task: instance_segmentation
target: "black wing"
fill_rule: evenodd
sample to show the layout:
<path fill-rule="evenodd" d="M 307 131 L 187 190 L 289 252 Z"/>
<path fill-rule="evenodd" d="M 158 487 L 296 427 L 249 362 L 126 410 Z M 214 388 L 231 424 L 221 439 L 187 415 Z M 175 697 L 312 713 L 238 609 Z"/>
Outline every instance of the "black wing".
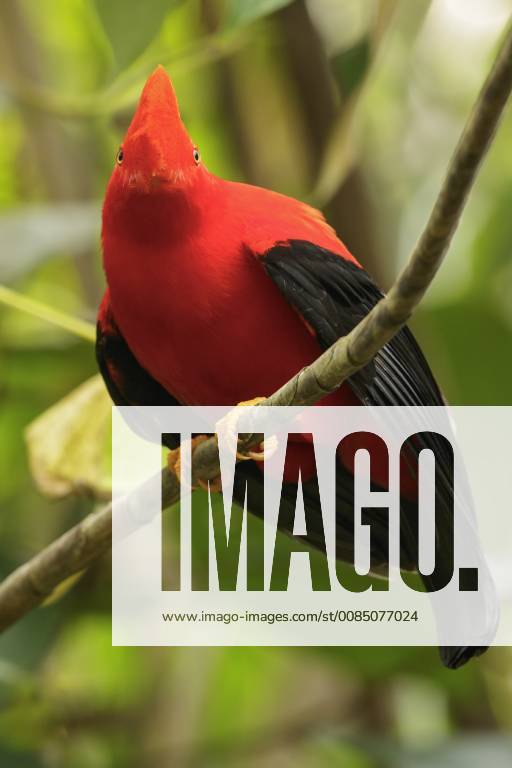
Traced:
<path fill-rule="evenodd" d="M 174 397 L 140 365 L 121 333 L 115 321 L 107 294 L 101 306 L 97 324 L 96 351 L 96 357 L 99 369 L 111 398 L 116 405 L 127 406 L 180 406 L 179 401 Z M 168 435 L 165 439 L 165 444 L 170 448 L 176 448 L 180 441 Z M 143 429 L 137 429 L 141 436 L 146 437 Z"/>
<path fill-rule="evenodd" d="M 340 337 L 346 335 L 371 309 L 383 297 L 382 293 L 363 269 L 333 253 L 307 241 L 291 240 L 276 245 L 261 257 L 263 267 L 289 303 L 303 318 L 315 334 L 322 349 L 328 348 Z M 364 404 L 382 406 L 398 405 L 421 406 L 441 406 L 446 404 L 425 358 L 409 329 L 405 326 L 380 350 L 371 363 L 351 377 L 348 382 L 356 395 Z M 450 455 L 446 453 L 445 443 L 427 432 L 414 448 L 415 452 L 427 448 L 434 449 L 436 456 L 441 457 L 440 482 L 436 489 L 441 512 L 441 519 L 436 534 L 443 553 L 443 543 L 451 538 L 450 510 L 453 503 L 451 484 L 442 467 L 450 466 Z M 402 498 L 401 517 L 402 547 L 408 555 L 416 550 L 417 535 L 417 508 L 409 501 Z M 483 648 L 443 648 L 440 653 L 446 666 L 459 666 L 472 656 L 482 652 Z M 345 509 L 346 499 L 339 496 L 349 481 L 345 468 L 338 466 L 338 509 Z M 353 510 L 348 508 L 337 521 L 338 535 L 353 527 Z M 436 590 L 435 578 L 424 577 L 425 585 Z"/>
<path fill-rule="evenodd" d="M 302 316 L 314 333 L 322 349 L 328 348 L 340 337 L 346 335 L 371 309 L 383 297 L 382 293 L 363 269 L 333 253 L 308 242 L 292 240 L 275 246 L 262 257 L 263 266 L 289 303 Z M 361 402 L 367 405 L 384 406 L 402 405 L 417 406 L 444 405 L 443 398 L 427 363 L 410 330 L 405 327 L 380 350 L 371 363 L 348 379 L 349 384 Z M 449 466 L 450 455 L 445 455 L 444 443 L 428 436 L 422 442 L 418 441 L 418 450 L 430 447 L 436 451 L 436 455 L 444 458 L 443 465 Z M 442 490 L 450 492 L 449 478 L 445 477 Z M 452 501 L 447 495 L 446 502 Z"/>
<path fill-rule="evenodd" d="M 321 348 L 325 349 L 351 330 L 384 295 L 363 269 L 333 253 L 308 242 L 295 240 L 275 246 L 260 259 L 266 271 L 279 288 L 288 302 L 295 308 L 314 331 Z M 443 405 L 444 401 L 437 384 L 423 355 L 410 330 L 406 326 L 381 350 L 370 364 L 350 378 L 349 382 L 354 392 L 363 403 L 377 405 Z"/>

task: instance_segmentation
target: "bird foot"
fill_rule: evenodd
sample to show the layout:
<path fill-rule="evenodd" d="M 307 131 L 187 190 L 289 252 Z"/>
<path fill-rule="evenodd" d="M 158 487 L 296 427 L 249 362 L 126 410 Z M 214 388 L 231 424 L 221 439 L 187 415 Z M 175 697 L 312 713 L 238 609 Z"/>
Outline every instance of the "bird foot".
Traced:
<path fill-rule="evenodd" d="M 260 405 L 268 399 L 264 397 L 257 397 L 250 400 L 245 401 L 241 401 L 237 403 L 237 407 L 248 407 L 253 406 Z"/>
<path fill-rule="evenodd" d="M 168 452 L 167 459 L 167 464 L 169 469 L 177 478 L 181 483 L 181 454 L 183 444 L 179 447 Z M 206 482 L 198 478 L 197 485 L 192 485 L 192 490 L 199 488 L 213 492 L 222 492 L 221 475 Z M 190 454 L 192 459 L 195 448 L 202 443 L 210 438 L 206 435 L 199 435 L 186 442 L 190 443 Z"/>
<path fill-rule="evenodd" d="M 167 464 L 169 469 L 181 483 L 181 450 L 185 442 L 184 440 L 181 446 L 168 452 L 167 459 Z M 199 488 L 213 492 L 222 492 L 222 488 L 221 475 L 207 481 L 198 479 L 196 485 L 192 485 L 192 490 Z M 251 460 L 260 461 L 264 461 L 265 453 L 262 449 L 262 444 L 260 444 L 260 450 L 236 450 L 236 454 L 237 460 L 244 461 Z M 230 414 L 222 420 L 222 430 L 236 437 L 236 410 L 233 416 Z M 206 435 L 199 435 L 186 442 L 190 442 L 190 454 L 192 459 L 195 448 L 202 443 L 210 438 Z M 248 407 L 260 405 L 266 401 L 266 397 L 258 397 L 251 400 L 238 402 L 237 406 Z M 237 438 L 234 437 L 235 443 Z"/>
<path fill-rule="evenodd" d="M 259 461 L 263 461 L 265 456 L 264 452 L 261 448 L 262 444 L 259 445 L 260 450 L 236 450 L 236 456 L 237 460 L 244 461 L 250 460 Z M 229 433 L 236 435 L 236 411 L 226 417 L 226 426 L 222 427 L 228 430 Z M 253 399 L 239 402 L 236 407 L 250 407 L 259 405 L 267 401 L 265 397 L 257 397 Z"/>

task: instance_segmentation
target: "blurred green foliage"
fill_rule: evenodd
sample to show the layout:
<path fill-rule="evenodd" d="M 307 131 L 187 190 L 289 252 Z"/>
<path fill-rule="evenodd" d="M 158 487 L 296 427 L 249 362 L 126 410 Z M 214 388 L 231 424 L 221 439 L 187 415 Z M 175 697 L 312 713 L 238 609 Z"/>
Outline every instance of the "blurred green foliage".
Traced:
<path fill-rule="evenodd" d="M 142 54 L 157 34 L 171 7 L 176 4 L 167 0 L 154 0 L 151 4 L 134 3 L 127 7 L 123 0 L 95 0 L 96 9 L 107 38 L 106 42 L 111 46 L 116 68 L 123 69 L 132 63 L 136 58 Z"/>
<path fill-rule="evenodd" d="M 1 0 L 0 11 L 0 279 L 19 293 L 91 323 L 104 285 L 98 244 L 99 205 L 118 145 L 145 77 L 159 61 L 168 67 L 176 86 L 185 120 L 209 168 L 220 175 L 262 184 L 314 202 L 326 156 L 343 160 L 328 164 L 330 193 L 321 200 L 332 223 L 363 264 L 386 288 L 421 230 L 452 149 L 512 7 L 512 0 L 467 3 L 463 0 L 307 0 L 225 0 L 140 1 L 136 0 Z M 58 602 L 35 612 L 0 638 L 0 763 L 1 767 L 102 768 L 109 766 L 346 766 L 350 768 L 510 765 L 512 655 L 505 649 L 496 650 L 454 674 L 441 668 L 434 648 L 222 649 L 111 648 L 109 563 L 103 560 Z M 511 117 L 509 113 L 489 155 L 446 264 L 412 324 L 450 401 L 457 404 L 509 404 L 512 390 L 511 327 Z M 93 503 L 86 494 L 51 500 L 38 494 L 30 474 L 23 434 L 28 424 L 96 372 L 92 344 L 15 308 L 0 307 L 0 577 L 5 575 L 90 511 Z"/>
<path fill-rule="evenodd" d="M 270 14 L 289 4 L 292 0 L 258 0 L 248 3 L 243 0 L 230 0 L 228 4 L 228 8 L 225 16 L 227 25 L 234 26 L 254 21 Z"/>

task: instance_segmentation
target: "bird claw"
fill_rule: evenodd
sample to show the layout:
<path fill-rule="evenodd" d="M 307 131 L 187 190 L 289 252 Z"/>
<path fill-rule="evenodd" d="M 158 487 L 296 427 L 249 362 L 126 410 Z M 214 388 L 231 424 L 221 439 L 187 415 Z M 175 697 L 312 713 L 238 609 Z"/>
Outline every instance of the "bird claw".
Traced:
<path fill-rule="evenodd" d="M 273 452 L 277 446 L 277 439 L 273 437 L 265 441 L 265 450 L 262 449 L 263 443 L 260 444 L 260 450 L 238 450 L 238 434 L 236 429 L 238 416 L 235 409 L 222 419 L 217 426 L 217 434 L 222 433 L 229 441 L 231 447 L 235 453 L 237 460 L 242 461 L 252 460 L 260 463 Z M 168 452 L 167 459 L 168 468 L 181 483 L 181 451 L 186 441 L 190 444 L 190 455 L 192 460 L 195 448 L 210 438 L 206 435 L 198 435 L 190 440 L 182 441 L 181 446 Z M 221 475 L 206 481 L 198 479 L 196 484 L 191 486 L 193 491 L 198 488 L 217 493 L 222 492 Z M 260 405 L 267 400 L 263 397 L 258 397 L 251 400 L 239 402 L 237 406 L 248 407 Z"/>
<path fill-rule="evenodd" d="M 208 435 L 199 435 L 189 440 L 183 441 L 180 447 L 169 451 L 167 458 L 167 464 L 170 471 L 175 475 L 179 482 L 181 482 L 181 452 L 182 448 L 185 443 L 190 443 L 190 456 L 193 457 L 193 452 L 197 446 L 209 439 Z M 192 490 L 200 488 L 214 492 L 221 492 L 222 488 L 221 479 L 220 475 L 205 482 L 199 478 L 196 485 L 192 485 Z"/>
<path fill-rule="evenodd" d="M 222 419 L 217 426 L 218 433 L 222 433 L 227 439 L 230 447 L 236 455 L 237 460 L 242 461 L 246 461 L 251 460 L 259 462 L 263 461 L 266 454 L 267 458 L 269 445 L 266 446 L 266 450 L 261 450 L 262 442 L 260 445 L 260 450 L 239 450 L 238 446 L 239 442 L 237 428 L 238 415 L 236 409 Z M 257 406 L 266 402 L 266 397 L 258 397 L 250 400 L 239 402 L 236 407 L 248 407 Z"/>
<path fill-rule="evenodd" d="M 266 400 L 268 398 L 262 397 L 257 397 L 250 400 L 244 401 L 240 401 L 237 405 L 237 407 L 246 407 L 255 406 L 263 404 Z"/>

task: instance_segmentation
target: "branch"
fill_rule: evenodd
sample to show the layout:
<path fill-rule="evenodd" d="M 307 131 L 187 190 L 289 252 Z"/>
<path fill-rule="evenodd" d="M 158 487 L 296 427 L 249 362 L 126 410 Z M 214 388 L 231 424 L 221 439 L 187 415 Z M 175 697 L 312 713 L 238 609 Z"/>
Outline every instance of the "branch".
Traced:
<path fill-rule="evenodd" d="M 157 65 L 172 66 L 173 78 L 230 56 L 244 45 L 247 38 L 244 29 L 234 31 L 229 30 L 204 37 L 177 53 L 163 51 L 144 57 L 139 64 L 122 73 L 106 88 L 95 93 L 80 95 L 63 94 L 19 77 L 3 83 L 3 87 L 11 98 L 22 105 L 57 118 L 77 120 L 94 118 L 114 115 L 133 108 L 137 100 L 136 95 L 140 90 L 149 74 Z"/>
<path fill-rule="evenodd" d="M 451 241 L 479 166 L 489 146 L 512 88 L 512 26 L 509 26 L 504 42 L 470 116 L 449 166 L 447 174 L 425 229 L 412 253 L 408 262 L 389 292 L 347 336 L 340 339 L 309 366 L 298 373 L 266 401 L 265 405 L 311 405 L 339 387 L 341 383 L 372 360 L 375 355 L 407 321 L 427 290 L 441 264 Z M 87 567 L 111 546 L 112 507 L 108 506 L 92 514 L 6 578 L 0 586 L 0 631 L 7 628 L 44 600 L 61 582 Z M 192 481 L 212 479 L 220 471 L 217 442 L 212 438 L 197 446 L 193 454 Z M 177 479 L 169 471 L 163 470 L 163 502 L 166 507 L 179 499 L 180 489 Z M 262 437 L 254 434 L 244 445 L 257 443 Z"/>
<path fill-rule="evenodd" d="M 17 292 L 0 283 L 0 304 L 18 310 L 22 311 L 66 331 L 75 336 L 86 341 L 94 343 L 96 338 L 96 330 L 93 324 L 70 315 L 30 297 Z"/>

